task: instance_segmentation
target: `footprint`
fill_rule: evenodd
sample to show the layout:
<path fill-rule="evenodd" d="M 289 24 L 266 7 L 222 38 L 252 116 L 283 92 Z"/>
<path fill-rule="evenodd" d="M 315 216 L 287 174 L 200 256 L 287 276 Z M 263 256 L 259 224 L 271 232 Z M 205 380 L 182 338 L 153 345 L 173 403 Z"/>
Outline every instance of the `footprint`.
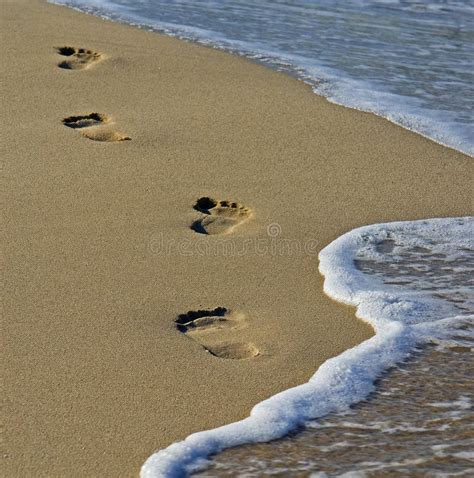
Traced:
<path fill-rule="evenodd" d="M 84 128 L 109 123 L 111 120 L 107 115 L 99 113 L 91 113 L 87 115 L 73 116 L 67 117 L 63 119 L 63 124 L 71 128 Z"/>
<path fill-rule="evenodd" d="M 247 326 L 247 321 L 244 315 L 234 312 L 222 307 L 218 307 L 212 310 L 206 310 L 190 311 L 185 314 L 179 315 L 175 322 L 178 330 L 199 343 L 210 353 L 217 357 L 227 359 L 244 359 L 256 357 L 259 353 L 259 349 L 252 343 L 248 342 L 238 342 L 231 340 L 234 332 Z"/>
<path fill-rule="evenodd" d="M 105 142 L 111 142 L 128 141 L 132 139 L 120 132 L 107 128 L 91 128 L 81 133 L 84 137 L 94 141 Z"/>
<path fill-rule="evenodd" d="M 193 222 L 191 228 L 198 233 L 212 235 L 229 233 L 236 227 L 248 219 L 251 215 L 251 210 L 247 207 L 237 202 L 223 201 L 216 200 L 208 197 L 200 197 L 194 206 L 195 209 L 206 215 Z"/>
<path fill-rule="evenodd" d="M 74 70 L 79 70 L 89 68 L 92 64 L 96 63 L 102 59 L 102 55 L 99 53 L 91 50 L 87 50 L 83 48 L 76 48 L 68 46 L 58 47 L 57 46 L 56 50 L 60 55 L 68 57 L 68 59 L 61 62 L 58 65 L 60 68 Z"/>
<path fill-rule="evenodd" d="M 131 140 L 131 138 L 115 130 L 113 126 L 104 126 L 109 123 L 113 124 L 110 117 L 101 113 L 89 113 L 91 114 L 66 117 L 62 121 L 65 126 L 75 129 L 85 129 L 81 132 L 82 136 L 95 141 L 112 142 Z"/>
<path fill-rule="evenodd" d="M 238 360 L 251 358 L 255 357 L 259 354 L 259 350 L 254 344 L 250 343 L 238 343 L 224 342 L 219 345 L 215 345 L 212 349 L 208 349 L 211 354 L 217 357 L 227 359 L 236 359 Z"/>

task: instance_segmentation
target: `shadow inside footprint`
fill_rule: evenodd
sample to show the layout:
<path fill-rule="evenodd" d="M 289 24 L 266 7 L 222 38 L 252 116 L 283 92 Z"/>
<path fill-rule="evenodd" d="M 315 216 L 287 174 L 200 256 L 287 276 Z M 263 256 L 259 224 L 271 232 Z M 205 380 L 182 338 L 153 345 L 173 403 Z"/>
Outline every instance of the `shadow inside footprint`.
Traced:
<path fill-rule="evenodd" d="M 57 46 L 56 50 L 58 54 L 68 57 L 68 60 L 61 61 L 58 65 L 59 67 L 64 69 L 75 70 L 85 69 L 101 60 L 102 56 L 100 53 L 89 50 L 82 48 L 76 48 L 68 46 L 58 47 Z"/>
<path fill-rule="evenodd" d="M 224 200 L 218 200 L 208 197 L 202 197 L 197 200 L 193 208 L 205 215 L 194 221 L 190 228 L 196 232 L 209 235 L 222 234 L 230 232 L 237 226 L 248 219 L 251 215 L 251 210 L 247 207 L 237 202 L 233 202 Z"/>
<path fill-rule="evenodd" d="M 112 121 L 107 115 L 100 113 L 91 113 L 86 115 L 70 116 L 63 119 L 63 124 L 68 127 L 75 129 L 81 129 L 81 135 L 93 141 L 106 142 L 114 142 L 131 140 L 131 138 L 120 132 L 115 130 L 113 126 L 108 124 Z"/>
<path fill-rule="evenodd" d="M 223 307 L 218 307 L 212 310 L 206 310 L 190 311 L 184 314 L 180 314 L 176 320 L 178 330 L 184 333 L 191 329 L 202 327 L 205 323 L 210 325 L 214 323 L 222 322 L 223 323 L 227 321 L 225 317 L 229 310 Z"/>
<path fill-rule="evenodd" d="M 63 124 L 71 128 L 83 128 L 109 123 L 110 119 L 107 115 L 99 113 L 91 113 L 87 115 L 71 116 L 63 119 Z"/>
<path fill-rule="evenodd" d="M 218 307 L 214 309 L 204 310 L 190 311 L 177 317 L 175 323 L 178 330 L 199 343 L 210 353 L 216 357 L 228 359 L 242 359 L 251 358 L 259 355 L 259 350 L 253 343 L 247 342 L 236 342 L 231 340 L 233 332 L 247 326 L 247 322 L 244 314 L 234 313 L 223 307 Z"/>
<path fill-rule="evenodd" d="M 65 56 L 69 56 L 73 55 L 76 51 L 76 49 L 72 47 L 64 46 L 66 47 L 59 47 L 57 48 L 57 52 L 61 55 Z"/>

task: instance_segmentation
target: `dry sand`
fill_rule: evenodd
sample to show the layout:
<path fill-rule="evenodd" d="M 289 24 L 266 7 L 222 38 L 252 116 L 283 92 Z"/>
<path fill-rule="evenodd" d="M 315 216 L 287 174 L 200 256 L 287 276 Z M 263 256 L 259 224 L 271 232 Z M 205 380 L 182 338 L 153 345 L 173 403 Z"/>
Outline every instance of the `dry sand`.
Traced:
<path fill-rule="evenodd" d="M 103 20 L 34 0 L 4 0 L 1 5 L 2 61 L 2 113 L 4 297 L 3 302 L 4 423 L 7 428 L 3 476 L 135 476 L 144 460 L 155 450 L 194 432 L 246 417 L 254 404 L 277 392 L 306 381 L 323 361 L 371 336 L 371 329 L 354 318 L 353 310 L 331 301 L 322 293 L 322 278 L 318 272 L 317 251 L 347 230 L 374 222 L 470 214 L 469 189 L 472 184 L 472 160 L 376 117 L 330 104 L 297 80 L 229 54 Z M 174 325 L 179 313 L 225 306 L 240 325 L 221 328 L 217 319 L 210 330 L 183 334 Z M 192 206 L 202 196 L 242 203 L 245 218 L 230 211 L 198 211 Z M 228 356 L 257 348 L 259 355 L 243 360 L 220 358 L 208 353 L 199 343 L 210 344 L 220 350 L 232 349 Z M 63 124 L 65 117 L 98 114 L 81 120 L 74 129 Z M 209 226 L 213 235 L 200 234 L 190 227 L 197 220 Z M 283 248 L 283 239 L 293 247 L 291 254 Z M 294 249 L 308 243 L 306 252 Z"/>

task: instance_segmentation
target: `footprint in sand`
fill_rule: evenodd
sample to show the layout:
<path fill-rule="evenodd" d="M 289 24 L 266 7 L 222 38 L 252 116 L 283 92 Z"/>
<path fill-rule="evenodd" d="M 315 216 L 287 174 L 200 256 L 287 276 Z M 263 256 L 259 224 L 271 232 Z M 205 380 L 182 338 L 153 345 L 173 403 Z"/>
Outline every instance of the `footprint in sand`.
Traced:
<path fill-rule="evenodd" d="M 60 68 L 72 70 L 80 70 L 89 68 L 93 64 L 98 62 L 102 59 L 102 55 L 100 53 L 89 50 L 82 48 L 76 48 L 68 46 L 62 47 L 57 47 L 56 50 L 60 55 L 68 57 L 68 59 L 60 62 L 58 65 Z"/>
<path fill-rule="evenodd" d="M 205 215 L 193 222 L 191 228 L 198 233 L 212 235 L 229 233 L 236 227 L 248 219 L 251 215 L 251 211 L 248 207 L 236 202 L 216 200 L 208 197 L 201 197 L 193 207 Z"/>
<path fill-rule="evenodd" d="M 247 322 L 246 317 L 242 314 L 230 311 L 222 306 L 211 310 L 204 310 L 190 311 L 184 314 L 179 315 L 175 322 L 178 330 L 199 343 L 211 354 L 217 357 L 227 359 L 246 359 L 255 357 L 259 354 L 259 350 L 253 343 L 247 342 L 237 342 L 232 339 L 236 331 L 247 327 Z"/>
<path fill-rule="evenodd" d="M 114 128 L 110 117 L 104 114 L 98 113 L 92 113 L 85 115 L 71 116 L 63 119 L 63 124 L 68 127 L 75 129 L 82 129 L 81 134 L 85 137 L 94 141 L 113 142 L 131 140 L 131 138 L 118 131 Z"/>

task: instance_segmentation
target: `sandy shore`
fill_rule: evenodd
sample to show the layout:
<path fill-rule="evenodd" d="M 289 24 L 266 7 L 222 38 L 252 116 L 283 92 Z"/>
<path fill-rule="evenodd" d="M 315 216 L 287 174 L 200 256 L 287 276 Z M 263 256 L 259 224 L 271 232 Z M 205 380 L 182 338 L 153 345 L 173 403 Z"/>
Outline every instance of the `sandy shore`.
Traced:
<path fill-rule="evenodd" d="M 2 139 L 4 168 L 3 191 L 4 306 L 3 331 L 5 452 L 3 476 L 136 476 L 142 463 L 154 451 L 193 432 L 241 419 L 257 401 L 307 380 L 324 360 L 369 337 L 372 331 L 353 316 L 353 311 L 329 300 L 323 293 L 316 252 L 343 233 L 364 223 L 470 214 L 469 189 L 472 184 L 472 160 L 374 116 L 332 105 L 296 80 L 229 54 L 110 22 L 34 0 L 6 1 L 1 6 L 3 105 Z M 175 326 L 177 316 L 188 311 L 226 307 L 231 327 L 183 334 Z M 204 212 L 192 208 L 199 197 L 239 202 L 239 215 L 224 203 Z M 225 356 L 259 353 L 256 357 L 241 360 L 213 357 L 201 344 Z M 216 235 L 201 234 L 189 227 L 196 221 Z M 94 113 L 88 125 L 66 118 Z M 66 49 L 60 54 L 54 47 L 90 48 L 91 54 Z"/>

